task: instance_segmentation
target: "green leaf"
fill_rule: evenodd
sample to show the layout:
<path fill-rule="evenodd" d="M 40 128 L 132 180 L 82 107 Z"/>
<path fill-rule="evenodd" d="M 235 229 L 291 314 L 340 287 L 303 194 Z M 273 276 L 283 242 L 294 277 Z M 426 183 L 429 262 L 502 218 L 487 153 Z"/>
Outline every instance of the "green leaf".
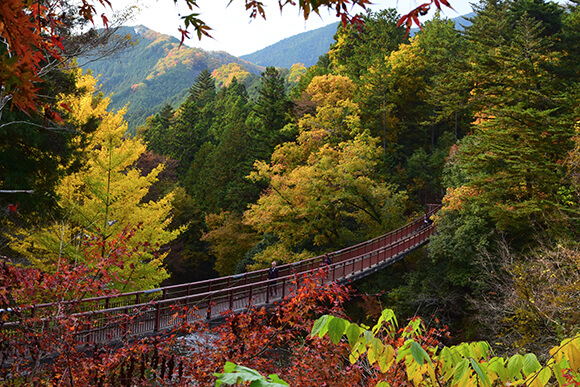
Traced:
<path fill-rule="evenodd" d="M 531 374 L 537 371 L 541 368 L 541 366 L 537 359 L 536 355 L 532 353 L 528 353 L 530 354 L 526 354 L 523 358 L 523 371 L 526 376 Z"/>
<path fill-rule="evenodd" d="M 316 320 L 311 331 L 311 337 L 313 337 L 317 335 L 322 338 L 326 333 L 328 330 L 328 321 L 334 318 L 334 316 L 327 315 L 323 315 L 323 316 Z"/>
<path fill-rule="evenodd" d="M 426 361 L 430 363 L 431 363 L 430 357 L 429 356 L 425 350 L 421 347 L 421 345 L 414 341 L 412 341 L 410 346 L 411 350 L 411 353 L 414 359 L 419 365 L 423 365 Z"/>
<path fill-rule="evenodd" d="M 341 338 L 344 334 L 346 329 L 349 324 L 349 322 L 341 318 L 335 317 L 329 321 L 328 328 L 328 334 L 332 341 L 335 345 L 339 343 Z"/>
<path fill-rule="evenodd" d="M 372 333 L 376 334 L 385 322 L 390 323 L 394 326 L 392 327 L 397 327 L 397 322 L 396 317 L 392 309 L 385 309 L 382 313 L 376 324 L 372 329 Z"/>
<path fill-rule="evenodd" d="M 517 376 L 520 375 L 521 370 L 523 365 L 523 356 L 522 356 L 518 354 L 514 355 L 509 359 L 507 369 L 509 378 L 513 381 L 515 381 Z"/>
<path fill-rule="evenodd" d="M 269 384 L 270 386 L 275 387 L 278 385 L 283 386 L 289 386 L 289 384 L 283 380 L 277 375 L 275 374 L 270 374 L 269 377 L 272 383 Z"/>
<path fill-rule="evenodd" d="M 399 362 L 409 354 L 411 350 L 410 349 L 410 345 L 412 342 L 412 340 L 407 340 L 404 344 L 403 346 L 398 349 L 398 354 L 396 360 L 397 364 Z"/>
<path fill-rule="evenodd" d="M 288 383 L 282 380 L 276 375 L 269 375 L 270 381 L 268 380 L 255 370 L 229 362 L 224 365 L 224 374 L 216 373 L 213 374 L 218 378 L 214 386 L 219 387 L 224 383 L 228 385 L 234 385 L 239 383 L 252 382 L 249 387 L 289 387 Z"/>
<path fill-rule="evenodd" d="M 499 357 L 495 357 L 490 360 L 489 365 L 489 369 L 496 373 L 502 382 L 506 382 L 508 379 L 508 374 L 506 368 L 504 364 L 504 359 Z"/>
<path fill-rule="evenodd" d="M 469 369 L 469 360 L 464 358 L 457 364 L 454 370 L 453 375 L 453 380 L 452 385 L 457 385 L 463 378 L 466 374 Z"/>
<path fill-rule="evenodd" d="M 472 358 L 470 358 L 470 363 L 472 367 L 475 371 L 484 385 L 489 386 L 491 385 L 491 382 L 487 374 L 483 372 L 478 363 Z"/>
<path fill-rule="evenodd" d="M 346 335 L 348 339 L 350 347 L 351 347 L 351 350 L 359 339 L 362 331 L 362 329 L 356 324 L 352 323 L 347 327 L 346 331 Z"/>

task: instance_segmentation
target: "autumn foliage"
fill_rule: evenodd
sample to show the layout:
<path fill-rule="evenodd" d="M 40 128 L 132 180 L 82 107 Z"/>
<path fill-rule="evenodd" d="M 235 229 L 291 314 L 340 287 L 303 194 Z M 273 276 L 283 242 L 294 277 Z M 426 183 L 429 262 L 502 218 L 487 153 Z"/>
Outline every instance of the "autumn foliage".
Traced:
<path fill-rule="evenodd" d="M 90 341 L 80 342 L 81 332 L 92 325 L 90 315 L 76 314 L 75 302 L 65 302 L 62 294 L 72 288 L 71 283 L 86 282 L 90 293 L 101 293 L 107 278 L 105 270 L 100 277 L 96 271 L 64 271 L 58 275 L 40 274 L 34 269 L 23 270 L 3 263 L 1 270 L 3 288 L 0 292 L 3 312 L 0 333 L 2 345 L 0 349 L 1 377 L 9 385 L 72 385 L 93 386 L 126 385 L 182 385 L 187 382 L 196 385 L 207 385 L 215 379 L 212 375 L 228 361 L 245 364 L 267 372 L 279 372 L 283 368 L 285 377 L 295 385 L 308 385 L 311 381 L 318 385 L 347 386 L 357 385 L 363 376 L 359 365 L 349 365 L 346 361 L 346 345 L 333 346 L 327 341 L 307 337 L 315 319 L 325 312 L 344 317 L 343 304 L 350 297 L 348 288 L 334 284 L 321 285 L 318 277 L 298 279 L 302 285 L 298 291 L 273 309 L 253 308 L 246 313 L 225 315 L 221 324 L 213 328 L 191 316 L 192 309 L 174 308 L 175 330 L 162 336 L 135 340 L 126 328 L 133 317 L 121 314 L 111 321 L 122 332 L 120 339 L 109 345 L 97 344 Z M 28 312 L 30 304 L 41 300 L 37 294 L 51 291 L 50 298 L 64 300 L 56 303 L 52 314 L 32 315 Z M 77 291 L 66 300 L 81 296 Z M 184 322 L 189 314 L 190 322 Z"/>

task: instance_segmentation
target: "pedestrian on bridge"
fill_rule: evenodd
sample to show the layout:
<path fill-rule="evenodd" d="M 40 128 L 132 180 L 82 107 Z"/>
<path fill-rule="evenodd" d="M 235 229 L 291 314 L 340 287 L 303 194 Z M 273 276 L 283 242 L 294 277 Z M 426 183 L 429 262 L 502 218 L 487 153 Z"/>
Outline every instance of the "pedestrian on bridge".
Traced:
<path fill-rule="evenodd" d="M 432 222 L 432 221 L 428 215 L 426 213 L 424 216 L 424 226 L 422 227 L 428 227 Z"/>
<path fill-rule="evenodd" d="M 332 264 L 332 260 L 328 254 L 327 253 L 323 256 L 322 260 L 322 264 L 327 268 Z"/>
<path fill-rule="evenodd" d="M 275 295 L 277 295 L 277 279 L 279 275 L 279 271 L 278 270 L 276 261 L 272 261 L 271 266 L 268 272 L 268 278 L 270 281 L 269 286 L 270 292 L 270 296 Z"/>

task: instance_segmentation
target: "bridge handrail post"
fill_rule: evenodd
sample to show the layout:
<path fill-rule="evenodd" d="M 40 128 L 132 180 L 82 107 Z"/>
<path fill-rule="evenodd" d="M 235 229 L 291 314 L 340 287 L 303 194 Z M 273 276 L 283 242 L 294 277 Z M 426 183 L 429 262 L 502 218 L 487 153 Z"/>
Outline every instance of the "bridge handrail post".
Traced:
<path fill-rule="evenodd" d="M 154 332 L 159 332 L 160 328 L 161 312 L 161 307 L 160 303 L 156 302 L 155 305 L 155 315 Z"/>
<path fill-rule="evenodd" d="M 209 297 L 208 302 L 207 315 L 207 320 L 210 320 L 211 318 L 212 300 L 212 294 L 210 294 Z"/>
<path fill-rule="evenodd" d="M 234 291 L 232 290 L 230 290 L 229 305 L 229 310 L 232 311 L 233 311 L 233 305 L 234 295 Z"/>
<path fill-rule="evenodd" d="M 285 296 L 286 290 L 286 277 L 284 277 L 282 281 L 282 291 L 281 289 L 282 294 L 282 298 L 286 297 Z"/>

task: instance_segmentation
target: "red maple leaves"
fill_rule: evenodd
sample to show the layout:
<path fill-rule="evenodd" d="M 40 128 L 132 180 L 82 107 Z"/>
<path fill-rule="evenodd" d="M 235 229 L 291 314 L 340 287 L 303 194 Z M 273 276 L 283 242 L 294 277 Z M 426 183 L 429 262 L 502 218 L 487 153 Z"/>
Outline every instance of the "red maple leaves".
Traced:
<path fill-rule="evenodd" d="M 440 10 L 443 5 L 451 9 L 453 9 L 449 2 L 446 0 L 431 0 L 430 2 L 424 3 L 418 6 L 407 14 L 402 16 L 397 25 L 398 26 L 406 25 L 407 35 L 408 35 L 411 28 L 414 24 L 421 28 L 421 24 L 419 20 L 419 16 L 423 16 L 427 14 L 430 9 L 432 4 L 435 4 L 435 7 Z"/>

